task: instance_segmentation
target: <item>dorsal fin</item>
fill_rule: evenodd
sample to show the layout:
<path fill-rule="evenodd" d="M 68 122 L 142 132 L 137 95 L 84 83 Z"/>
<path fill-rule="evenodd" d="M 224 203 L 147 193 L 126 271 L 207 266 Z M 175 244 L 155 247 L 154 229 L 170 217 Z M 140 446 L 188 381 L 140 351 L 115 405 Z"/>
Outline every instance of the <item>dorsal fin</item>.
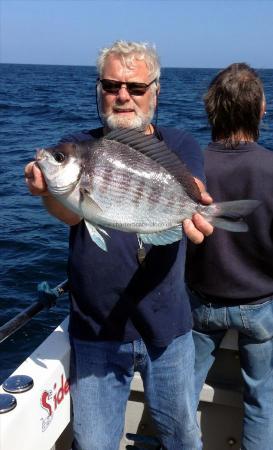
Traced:
<path fill-rule="evenodd" d="M 195 201 L 200 201 L 200 191 L 192 176 L 186 167 L 176 154 L 168 148 L 164 142 L 159 140 L 155 135 L 145 135 L 142 129 L 130 129 L 126 128 L 124 129 L 117 129 L 105 135 L 103 139 L 112 140 L 125 144 L 138 151 L 156 162 L 166 169 L 169 173 L 175 177 L 180 184 L 182 184 L 188 195 Z"/>

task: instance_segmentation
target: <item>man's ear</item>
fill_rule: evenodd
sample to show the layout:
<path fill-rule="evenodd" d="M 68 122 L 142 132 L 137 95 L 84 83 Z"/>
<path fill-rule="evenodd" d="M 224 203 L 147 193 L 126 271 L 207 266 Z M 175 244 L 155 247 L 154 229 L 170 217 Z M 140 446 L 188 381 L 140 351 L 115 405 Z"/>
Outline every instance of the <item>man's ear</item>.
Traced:
<path fill-rule="evenodd" d="M 262 120 L 266 113 L 266 100 L 264 94 L 263 96 L 262 104 L 261 106 L 260 119 Z"/>
<path fill-rule="evenodd" d="M 158 83 L 156 87 L 155 103 L 155 108 L 157 108 L 158 104 L 158 98 L 160 91 L 160 84 Z"/>

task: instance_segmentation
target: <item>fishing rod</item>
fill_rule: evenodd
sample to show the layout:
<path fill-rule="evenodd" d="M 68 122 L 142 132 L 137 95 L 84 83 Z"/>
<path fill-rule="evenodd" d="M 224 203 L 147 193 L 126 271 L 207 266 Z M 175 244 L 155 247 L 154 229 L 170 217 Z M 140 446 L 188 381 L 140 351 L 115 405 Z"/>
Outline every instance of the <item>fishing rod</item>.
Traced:
<path fill-rule="evenodd" d="M 50 309 L 51 307 L 56 305 L 56 299 L 65 293 L 68 292 L 69 288 L 68 280 L 65 280 L 54 288 L 50 288 L 48 282 L 44 281 L 38 284 L 38 289 L 38 301 L 37 301 L 0 327 L 0 343 L 10 336 L 18 330 L 43 309 Z"/>

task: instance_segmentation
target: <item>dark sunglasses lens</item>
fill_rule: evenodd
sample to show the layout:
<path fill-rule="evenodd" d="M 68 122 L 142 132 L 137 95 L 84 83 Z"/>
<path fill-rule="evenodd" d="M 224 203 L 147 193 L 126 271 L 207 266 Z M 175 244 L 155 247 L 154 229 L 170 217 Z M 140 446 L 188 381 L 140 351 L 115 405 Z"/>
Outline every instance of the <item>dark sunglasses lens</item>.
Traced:
<path fill-rule="evenodd" d="M 144 95 L 147 89 L 147 85 L 143 83 L 128 83 L 127 86 L 127 88 L 130 94 L 132 95 L 139 96 Z"/>
<path fill-rule="evenodd" d="M 119 94 L 118 93 L 121 88 L 121 86 L 125 84 L 128 91 L 130 95 L 140 96 L 144 95 L 147 90 L 149 86 L 144 83 L 131 82 L 125 83 L 119 81 L 104 79 L 100 80 L 103 90 L 109 93 L 115 94 Z"/>
<path fill-rule="evenodd" d="M 121 82 L 117 82 L 109 80 L 101 80 L 101 83 L 104 91 L 105 90 L 107 92 L 117 94 L 121 87 Z"/>

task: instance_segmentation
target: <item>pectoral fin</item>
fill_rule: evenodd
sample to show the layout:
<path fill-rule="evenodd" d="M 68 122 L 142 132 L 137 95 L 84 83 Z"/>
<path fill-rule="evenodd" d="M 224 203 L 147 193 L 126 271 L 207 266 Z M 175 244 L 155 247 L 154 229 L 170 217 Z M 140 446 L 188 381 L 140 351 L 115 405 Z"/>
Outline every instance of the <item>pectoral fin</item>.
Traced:
<path fill-rule="evenodd" d="M 84 217 L 97 216 L 102 214 L 103 212 L 101 208 L 91 196 L 89 192 L 85 190 L 81 190 L 81 206 L 82 214 Z"/>
<path fill-rule="evenodd" d="M 107 246 L 104 238 L 100 233 L 100 232 L 104 234 L 109 237 L 108 233 L 104 230 L 101 228 L 97 228 L 89 222 L 85 220 L 84 221 L 86 226 L 88 230 L 90 236 L 94 243 L 96 243 L 103 251 L 107 251 Z"/>
<path fill-rule="evenodd" d="M 144 243 L 156 245 L 166 245 L 181 240 L 183 235 L 182 226 L 183 225 L 179 225 L 179 226 L 163 231 L 155 233 L 148 233 L 138 234 L 138 236 L 142 241 Z"/>

